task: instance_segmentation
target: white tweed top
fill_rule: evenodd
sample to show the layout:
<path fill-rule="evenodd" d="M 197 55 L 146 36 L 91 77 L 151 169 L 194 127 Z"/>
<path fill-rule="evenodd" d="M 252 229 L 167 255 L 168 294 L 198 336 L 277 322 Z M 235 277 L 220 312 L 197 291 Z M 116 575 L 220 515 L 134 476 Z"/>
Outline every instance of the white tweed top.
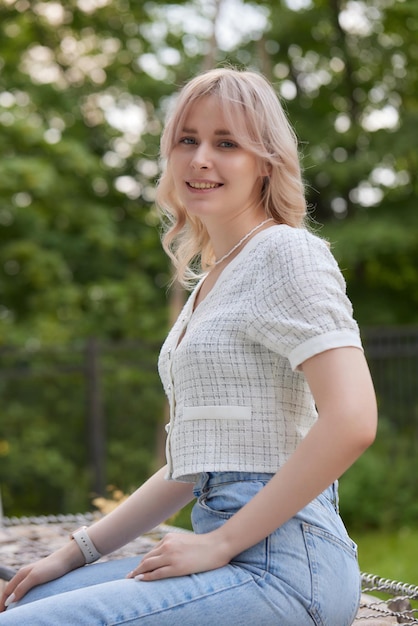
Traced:
<path fill-rule="evenodd" d="M 358 327 L 352 316 L 352 306 L 345 293 L 345 281 L 326 243 L 304 229 L 275 225 L 256 234 L 226 267 L 209 293 L 193 312 L 195 297 L 202 281 L 195 288 L 162 347 L 159 360 L 159 371 L 170 406 L 170 422 L 167 426 L 167 445 L 168 480 L 194 481 L 199 472 L 237 471 L 274 473 L 284 464 L 317 419 L 315 405 L 304 375 L 298 368 L 305 360 L 325 350 L 345 346 L 361 347 Z"/>

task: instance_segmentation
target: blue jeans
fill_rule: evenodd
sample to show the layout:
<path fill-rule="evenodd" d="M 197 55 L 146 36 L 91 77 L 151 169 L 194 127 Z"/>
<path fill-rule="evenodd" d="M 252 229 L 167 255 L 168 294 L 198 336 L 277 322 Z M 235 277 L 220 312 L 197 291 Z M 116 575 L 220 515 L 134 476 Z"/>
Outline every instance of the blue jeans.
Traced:
<path fill-rule="evenodd" d="M 348 536 L 338 513 L 337 488 L 335 483 L 295 516 L 264 540 L 235 557 L 227 566 L 208 572 L 151 582 L 141 582 L 123 578 L 138 563 L 138 557 L 89 565 L 74 571 L 59 579 L 33 589 L 19 602 L 0 615 L 0 626 L 115 626 L 119 625 L 164 626 L 249 626 L 349 626 L 355 618 L 360 598 L 360 578 L 355 545 Z M 196 503 L 191 514 L 195 533 L 206 533 L 220 526 L 257 493 L 270 479 L 272 475 L 229 472 L 210 474 L 203 472 L 195 486 Z"/>

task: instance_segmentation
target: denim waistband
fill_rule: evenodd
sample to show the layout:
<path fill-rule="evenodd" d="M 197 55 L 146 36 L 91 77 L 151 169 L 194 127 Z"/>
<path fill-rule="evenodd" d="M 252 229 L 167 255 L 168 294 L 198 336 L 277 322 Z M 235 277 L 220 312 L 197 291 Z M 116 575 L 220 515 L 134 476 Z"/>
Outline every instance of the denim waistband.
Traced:
<path fill-rule="evenodd" d="M 275 475 L 273 473 L 251 472 L 245 472 L 228 471 L 224 472 L 204 472 L 200 473 L 194 486 L 194 493 L 207 491 L 216 486 L 247 481 L 258 481 L 266 483 Z M 323 497 L 327 499 L 338 513 L 339 508 L 338 487 L 338 481 L 335 481 L 318 496 L 319 500 Z"/>
<path fill-rule="evenodd" d="M 275 475 L 272 473 L 246 472 L 228 471 L 222 472 L 202 472 L 198 477 L 195 485 L 199 488 L 207 488 L 223 484 L 246 481 L 256 481 L 267 482 Z"/>

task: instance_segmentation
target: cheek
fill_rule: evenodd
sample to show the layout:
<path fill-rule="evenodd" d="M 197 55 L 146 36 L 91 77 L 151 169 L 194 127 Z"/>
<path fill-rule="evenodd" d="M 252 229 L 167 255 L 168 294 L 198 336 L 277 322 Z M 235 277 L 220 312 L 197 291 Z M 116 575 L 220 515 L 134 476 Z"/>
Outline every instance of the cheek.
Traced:
<path fill-rule="evenodd" d="M 179 179 L 182 179 L 184 175 L 184 162 L 183 164 L 184 159 L 182 159 L 177 155 L 170 160 L 169 167 L 171 173 L 173 178 L 174 184 L 177 184 L 179 181 Z"/>
<path fill-rule="evenodd" d="M 259 168 L 257 163 L 252 159 L 250 159 L 246 156 L 242 156 L 241 158 L 237 159 L 234 165 L 234 169 L 237 173 L 246 178 L 250 179 L 254 179 L 259 178 Z"/>
<path fill-rule="evenodd" d="M 235 168 L 236 178 L 240 181 L 240 185 L 243 192 L 246 191 L 253 190 L 254 188 L 262 185 L 262 177 L 258 174 L 258 170 L 257 165 L 252 163 L 245 162 Z"/>

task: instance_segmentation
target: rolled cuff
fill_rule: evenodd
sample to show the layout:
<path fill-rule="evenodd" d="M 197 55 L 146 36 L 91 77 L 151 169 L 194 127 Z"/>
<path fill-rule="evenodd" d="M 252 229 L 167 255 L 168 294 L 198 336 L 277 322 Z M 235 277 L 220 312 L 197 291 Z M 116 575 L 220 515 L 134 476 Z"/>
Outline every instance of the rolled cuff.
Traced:
<path fill-rule="evenodd" d="M 331 349 L 343 347 L 356 347 L 362 350 L 362 345 L 360 337 L 356 332 L 344 330 L 336 330 L 317 336 L 311 338 L 296 347 L 289 353 L 288 358 L 293 371 L 298 370 L 301 364 L 308 359 L 316 355 Z"/>

